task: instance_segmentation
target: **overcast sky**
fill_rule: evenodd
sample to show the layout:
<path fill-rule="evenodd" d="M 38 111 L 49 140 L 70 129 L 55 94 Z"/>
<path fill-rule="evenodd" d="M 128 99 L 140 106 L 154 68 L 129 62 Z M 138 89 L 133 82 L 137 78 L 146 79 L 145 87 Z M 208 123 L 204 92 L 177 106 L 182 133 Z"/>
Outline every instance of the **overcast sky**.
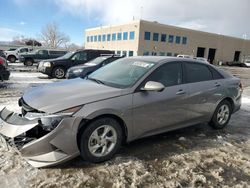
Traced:
<path fill-rule="evenodd" d="M 250 0 L 161 0 L 12 0 L 3 2 L 1 0 L 0 13 L 0 40 L 9 40 L 14 36 L 19 34 L 30 35 L 35 38 L 39 33 L 41 29 L 46 23 L 54 21 L 59 24 L 61 29 L 76 43 L 83 44 L 83 32 L 86 28 L 109 24 L 119 23 L 129 21 L 133 19 L 143 19 L 178 26 L 194 29 L 217 33 L 234 36 L 242 38 L 245 37 L 250 38 Z"/>

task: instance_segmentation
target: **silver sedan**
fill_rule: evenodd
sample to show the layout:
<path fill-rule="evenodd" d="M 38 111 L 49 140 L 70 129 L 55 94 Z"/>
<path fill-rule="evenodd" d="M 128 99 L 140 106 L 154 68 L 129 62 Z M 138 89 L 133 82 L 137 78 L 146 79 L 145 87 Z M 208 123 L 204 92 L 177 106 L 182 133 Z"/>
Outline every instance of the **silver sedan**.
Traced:
<path fill-rule="evenodd" d="M 11 145 L 17 148 L 24 158 L 32 165 L 36 167 L 43 167 L 58 164 L 71 159 L 79 155 L 85 160 L 92 162 L 100 162 L 110 159 L 119 149 L 122 143 L 172 130 L 181 128 L 204 122 L 208 122 L 214 129 L 223 129 L 228 123 L 232 114 L 240 109 L 241 103 L 242 86 L 239 79 L 207 63 L 192 59 L 165 57 L 148 57 L 131 57 L 118 60 L 94 72 L 85 79 L 81 78 L 54 83 L 32 89 L 24 94 L 18 103 L 22 108 L 22 114 L 17 114 L 4 108 L 0 113 L 0 132 Z"/>

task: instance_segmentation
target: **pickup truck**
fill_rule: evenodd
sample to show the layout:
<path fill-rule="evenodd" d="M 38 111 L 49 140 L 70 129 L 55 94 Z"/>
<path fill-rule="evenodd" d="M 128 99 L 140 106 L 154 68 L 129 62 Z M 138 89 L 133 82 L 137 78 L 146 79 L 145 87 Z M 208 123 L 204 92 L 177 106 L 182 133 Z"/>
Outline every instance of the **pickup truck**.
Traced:
<path fill-rule="evenodd" d="M 62 56 L 66 54 L 68 52 L 64 50 L 60 50 L 52 49 L 54 50 L 46 49 L 39 49 L 32 52 L 24 54 L 20 54 L 19 59 L 19 61 L 25 63 L 23 64 L 27 66 L 31 66 L 36 62 L 38 62 L 42 60 L 50 59 L 54 59 Z"/>
<path fill-rule="evenodd" d="M 33 49 L 29 47 L 22 47 L 18 48 L 14 50 L 8 50 L 4 52 L 7 60 L 11 62 L 11 63 L 15 63 L 18 58 L 18 57 L 20 53 L 24 53 L 32 51 Z"/>

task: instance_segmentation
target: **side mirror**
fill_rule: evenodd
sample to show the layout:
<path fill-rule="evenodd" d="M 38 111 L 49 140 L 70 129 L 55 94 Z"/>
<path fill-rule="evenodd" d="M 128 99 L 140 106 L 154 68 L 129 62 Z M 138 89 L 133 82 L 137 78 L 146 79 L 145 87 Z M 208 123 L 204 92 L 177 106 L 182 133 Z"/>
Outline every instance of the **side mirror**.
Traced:
<path fill-rule="evenodd" d="M 160 82 L 148 81 L 143 88 L 140 89 L 143 91 L 157 91 L 159 92 L 164 90 L 165 86 L 161 83 Z"/>

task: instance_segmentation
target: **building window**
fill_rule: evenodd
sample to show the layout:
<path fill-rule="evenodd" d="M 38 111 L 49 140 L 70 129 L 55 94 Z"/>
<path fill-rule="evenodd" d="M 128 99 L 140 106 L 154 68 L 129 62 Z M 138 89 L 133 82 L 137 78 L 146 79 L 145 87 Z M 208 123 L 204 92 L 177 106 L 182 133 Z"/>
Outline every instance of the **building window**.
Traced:
<path fill-rule="evenodd" d="M 144 35 L 144 40 L 150 40 L 150 37 L 151 33 L 146 31 Z"/>
<path fill-rule="evenodd" d="M 111 34 L 107 34 L 107 41 L 110 41 L 111 37 Z"/>
<path fill-rule="evenodd" d="M 167 56 L 172 56 L 172 54 L 173 53 L 169 52 L 168 51 Z"/>
<path fill-rule="evenodd" d="M 121 55 L 121 51 L 117 51 L 117 55 Z"/>
<path fill-rule="evenodd" d="M 135 36 L 135 32 L 133 31 L 131 31 L 129 37 L 130 40 L 134 40 Z"/>
<path fill-rule="evenodd" d="M 169 35 L 169 41 L 168 39 L 169 43 L 173 43 L 174 41 L 174 36 L 173 35 Z"/>
<path fill-rule="evenodd" d="M 187 37 L 182 37 L 182 44 L 187 44 Z"/>
<path fill-rule="evenodd" d="M 112 36 L 112 41 L 115 41 L 116 39 L 116 33 L 113 33 Z"/>
<path fill-rule="evenodd" d="M 98 35 L 98 41 L 101 42 L 101 35 Z"/>
<path fill-rule="evenodd" d="M 149 52 L 148 51 L 144 51 L 143 54 L 143 56 L 148 56 L 149 54 Z"/>
<path fill-rule="evenodd" d="M 150 54 L 153 56 L 157 56 L 157 52 L 154 52 L 154 51 Z"/>
<path fill-rule="evenodd" d="M 123 40 L 127 40 L 128 38 L 128 32 L 123 32 Z"/>
<path fill-rule="evenodd" d="M 158 41 L 159 35 L 158 33 L 153 33 L 153 41 Z"/>
<path fill-rule="evenodd" d="M 123 54 L 126 58 L 127 54 L 127 51 L 122 51 L 122 56 Z"/>
<path fill-rule="evenodd" d="M 161 42 L 166 42 L 166 34 L 161 34 Z"/>
<path fill-rule="evenodd" d="M 122 38 L 122 33 L 117 33 L 117 40 L 121 40 Z"/>
<path fill-rule="evenodd" d="M 165 52 L 160 52 L 159 55 L 161 56 L 165 56 Z"/>
<path fill-rule="evenodd" d="M 89 42 L 89 36 L 87 36 L 87 42 Z"/>
<path fill-rule="evenodd" d="M 106 34 L 103 34 L 102 37 L 102 41 L 106 41 Z"/>
<path fill-rule="evenodd" d="M 90 39 L 91 42 L 93 42 L 93 36 L 91 36 Z"/>
<path fill-rule="evenodd" d="M 94 38 L 94 42 L 97 42 L 97 35 L 95 35 Z"/>
<path fill-rule="evenodd" d="M 133 51 L 129 51 L 129 56 L 133 56 Z"/>
<path fill-rule="evenodd" d="M 176 44 L 180 44 L 181 40 L 181 37 L 180 36 L 176 36 L 175 40 Z"/>

